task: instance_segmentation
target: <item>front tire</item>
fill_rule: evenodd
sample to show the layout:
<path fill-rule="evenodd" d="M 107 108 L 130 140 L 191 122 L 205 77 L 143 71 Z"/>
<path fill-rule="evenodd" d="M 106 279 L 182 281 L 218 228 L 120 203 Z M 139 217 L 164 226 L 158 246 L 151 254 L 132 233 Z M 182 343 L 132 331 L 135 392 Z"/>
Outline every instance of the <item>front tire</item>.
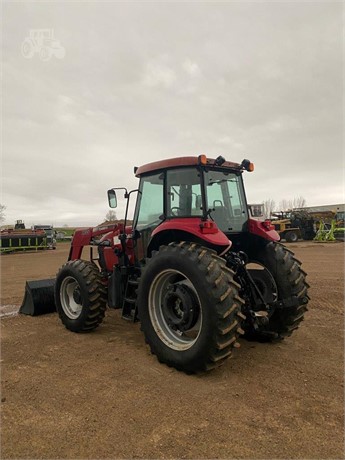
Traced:
<path fill-rule="evenodd" d="M 294 257 L 294 253 L 281 244 L 270 242 L 256 255 L 251 258 L 260 263 L 267 269 L 274 281 L 277 290 L 278 302 L 282 301 L 287 303 L 287 305 L 275 309 L 269 320 L 268 324 L 260 326 L 258 330 L 254 330 L 247 324 L 244 325 L 246 339 L 261 341 L 280 341 L 286 337 L 290 336 L 299 326 L 304 319 L 304 315 L 307 310 L 307 304 L 309 300 L 308 291 L 309 286 L 306 280 L 306 273 L 301 267 L 301 263 Z M 264 299 L 269 302 L 272 299 Z M 290 301 L 292 304 L 288 305 Z"/>
<path fill-rule="evenodd" d="M 243 331 L 239 325 L 245 318 L 241 311 L 241 306 L 244 302 L 238 295 L 239 286 L 233 279 L 234 274 L 226 265 L 224 260 L 217 256 L 215 252 L 193 243 L 182 242 L 160 247 L 147 262 L 141 276 L 138 295 L 138 313 L 146 341 L 159 361 L 188 373 L 210 370 L 222 364 L 231 354 L 233 347 L 238 346 L 237 339 Z"/>
<path fill-rule="evenodd" d="M 66 328 L 74 332 L 83 332 L 90 331 L 98 327 L 103 320 L 105 314 L 107 298 L 106 293 L 106 289 L 102 283 L 99 271 L 94 263 L 77 259 L 66 263 L 57 274 L 55 286 L 55 300 L 57 311 L 62 322 Z"/>

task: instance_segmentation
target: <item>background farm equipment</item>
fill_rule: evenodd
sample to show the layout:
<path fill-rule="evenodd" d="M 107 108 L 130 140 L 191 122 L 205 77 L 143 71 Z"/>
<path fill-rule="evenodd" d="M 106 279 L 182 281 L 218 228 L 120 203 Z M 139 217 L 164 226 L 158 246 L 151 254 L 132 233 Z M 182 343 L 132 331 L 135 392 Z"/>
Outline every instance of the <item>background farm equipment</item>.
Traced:
<path fill-rule="evenodd" d="M 343 227 L 336 226 L 334 229 L 334 237 L 339 241 L 345 241 L 345 228 Z"/>
<path fill-rule="evenodd" d="M 25 225 L 23 221 L 21 220 L 17 220 L 14 227 L 15 230 L 20 230 L 25 229 Z"/>
<path fill-rule="evenodd" d="M 51 226 L 36 226 L 31 229 L 26 229 L 23 220 L 18 220 L 13 228 L 2 230 L 0 234 L 0 253 L 7 253 L 17 251 L 33 250 L 54 249 L 56 248 L 56 243 L 54 237 L 54 232 Z"/>
<path fill-rule="evenodd" d="M 344 241 L 345 228 L 337 227 L 337 223 L 336 220 L 332 220 L 330 225 L 321 220 L 318 224 L 318 229 L 316 235 L 314 239 L 316 241 L 328 242 L 332 242 L 337 240 Z"/>
<path fill-rule="evenodd" d="M 316 241 L 334 241 L 336 240 L 334 236 L 335 221 L 332 221 L 330 228 L 326 228 L 325 224 L 322 220 L 319 224 L 319 226 L 318 230 L 314 239 Z"/>
<path fill-rule="evenodd" d="M 102 228 L 76 229 L 72 240 L 68 260 L 59 270 L 53 288 L 50 280 L 42 280 L 40 288 L 33 296 L 27 295 L 27 302 L 32 301 L 34 315 L 36 311 L 35 295 L 40 302 L 47 295 L 47 310 L 53 306 L 48 296 L 53 292 L 57 311 L 64 326 L 74 332 L 92 331 L 102 323 L 107 307 L 121 309 L 123 318 L 132 321 L 140 320 L 145 339 L 158 360 L 185 372 L 207 371 L 221 365 L 239 345 L 238 339 L 242 335 L 251 340 L 278 341 L 290 336 L 303 319 L 308 303 L 308 285 L 300 263 L 291 252 L 278 242 L 279 236 L 269 221 L 260 221 L 249 216 L 242 176 L 243 171 L 253 171 L 254 167 L 247 159 L 240 164 L 226 161 L 222 156 L 214 160 L 202 155 L 198 157 L 185 157 L 155 162 L 134 169 L 135 174 L 140 180 L 138 189 L 128 192 L 126 188 L 108 190 L 109 207 L 115 208 L 117 204 L 116 190 L 122 190 L 127 203 L 124 223 Z M 126 225 L 130 198 L 134 192 L 137 196 L 133 225 Z M 91 246 L 89 260 L 81 259 L 84 246 Z M 22 313 L 27 305 L 24 298 Z"/>
<path fill-rule="evenodd" d="M 282 239 L 284 239 L 288 242 L 296 242 L 298 239 L 311 240 L 315 237 L 316 233 L 315 226 L 315 222 L 313 216 L 303 211 L 288 211 L 286 212 L 272 213 L 272 223 Z"/>
<path fill-rule="evenodd" d="M 49 249 L 56 249 L 55 231 L 52 225 L 46 225 L 48 224 L 43 225 L 42 224 L 38 225 L 34 225 L 32 230 L 38 231 L 42 230 L 45 232 L 47 240 L 47 245 Z"/>
<path fill-rule="evenodd" d="M 314 220 L 315 224 L 316 234 L 314 240 L 317 241 L 324 241 L 324 242 L 337 240 L 344 241 L 344 212 L 339 210 L 335 211 L 327 210 L 321 211 L 308 211 L 308 213 Z M 339 204 L 338 208 L 341 206 Z"/>
<path fill-rule="evenodd" d="M 17 221 L 14 228 L 10 229 L 2 230 L 0 234 L 0 253 L 6 253 L 16 251 L 34 250 L 41 249 L 47 249 L 48 247 L 47 236 L 43 230 L 36 230 L 26 229 L 24 223 L 21 221 Z"/>

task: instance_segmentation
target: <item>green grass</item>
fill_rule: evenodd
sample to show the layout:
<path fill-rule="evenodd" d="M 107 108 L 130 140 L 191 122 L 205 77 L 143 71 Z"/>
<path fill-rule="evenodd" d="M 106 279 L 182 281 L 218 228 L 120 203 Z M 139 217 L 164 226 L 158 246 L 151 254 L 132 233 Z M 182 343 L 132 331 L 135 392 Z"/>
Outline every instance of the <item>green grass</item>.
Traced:
<path fill-rule="evenodd" d="M 58 232 L 62 232 L 65 233 L 66 236 L 73 236 L 74 232 L 76 228 L 74 227 L 58 227 L 53 229 Z"/>

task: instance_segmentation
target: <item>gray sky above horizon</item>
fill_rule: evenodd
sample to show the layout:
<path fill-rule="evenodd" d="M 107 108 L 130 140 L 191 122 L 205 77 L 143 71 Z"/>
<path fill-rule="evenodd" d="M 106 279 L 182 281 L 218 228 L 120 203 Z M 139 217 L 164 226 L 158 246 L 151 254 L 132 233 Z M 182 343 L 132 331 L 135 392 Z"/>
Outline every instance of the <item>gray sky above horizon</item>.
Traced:
<path fill-rule="evenodd" d="M 137 188 L 132 167 L 165 158 L 205 154 L 212 158 L 221 155 L 237 163 L 246 157 L 255 163 L 255 173 L 244 175 L 248 202 L 261 202 L 269 198 L 278 203 L 302 195 L 309 206 L 344 202 L 343 111 L 343 3 L 336 2 L 62 2 L 3 3 L 3 77 L 2 204 L 6 205 L 6 224 L 22 218 L 28 226 L 37 223 L 52 223 L 56 225 L 95 225 L 103 221 L 108 210 L 106 192 L 111 187 Z M 65 49 L 65 56 L 42 61 L 37 53 L 28 59 L 22 55 L 22 43 L 33 29 L 53 29 L 55 37 Z M 120 200 L 117 216 L 123 218 L 123 204 Z"/>

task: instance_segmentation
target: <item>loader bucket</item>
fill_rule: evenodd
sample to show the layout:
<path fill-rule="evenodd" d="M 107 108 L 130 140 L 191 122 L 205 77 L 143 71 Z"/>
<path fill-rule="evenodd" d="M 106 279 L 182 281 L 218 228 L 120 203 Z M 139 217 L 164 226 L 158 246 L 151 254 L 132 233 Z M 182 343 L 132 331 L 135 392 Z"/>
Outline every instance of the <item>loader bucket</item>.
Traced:
<path fill-rule="evenodd" d="M 19 311 L 19 313 L 34 316 L 41 315 L 47 313 L 55 312 L 56 310 L 54 298 L 54 289 L 55 279 L 43 279 L 45 280 L 31 281 L 26 282 L 24 299 Z"/>

